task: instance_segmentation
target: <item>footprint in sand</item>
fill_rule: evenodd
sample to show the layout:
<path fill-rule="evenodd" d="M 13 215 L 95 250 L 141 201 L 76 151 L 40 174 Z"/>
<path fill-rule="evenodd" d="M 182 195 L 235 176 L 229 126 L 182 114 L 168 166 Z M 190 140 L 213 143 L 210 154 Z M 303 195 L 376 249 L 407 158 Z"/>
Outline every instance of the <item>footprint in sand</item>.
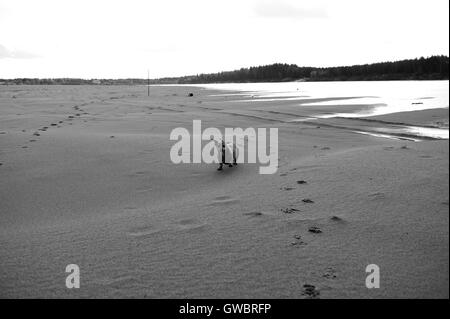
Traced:
<path fill-rule="evenodd" d="M 286 209 L 281 209 L 281 211 L 285 214 L 293 214 L 301 211 L 295 208 L 284 208 Z"/>
<path fill-rule="evenodd" d="M 333 216 L 329 219 L 332 221 L 338 223 L 345 223 L 345 220 L 340 217 L 337 216 Z"/>
<path fill-rule="evenodd" d="M 331 279 L 336 279 L 337 277 L 336 271 L 331 267 L 328 267 L 325 271 L 326 272 L 322 275 L 324 278 Z"/>
<path fill-rule="evenodd" d="M 263 213 L 258 211 L 254 211 L 256 212 L 248 212 L 243 214 L 243 215 L 253 217 L 258 217 L 263 216 Z"/>
<path fill-rule="evenodd" d="M 217 196 L 219 197 L 215 197 L 211 203 L 209 205 L 213 206 L 217 206 L 224 205 L 233 204 L 239 202 L 239 200 L 231 197 L 229 196 Z"/>
<path fill-rule="evenodd" d="M 309 227 L 308 231 L 312 233 L 318 234 L 323 232 L 322 231 L 319 227 L 315 226 L 311 226 L 313 227 Z"/>
<path fill-rule="evenodd" d="M 303 287 L 302 295 L 310 299 L 315 299 L 319 298 L 320 294 L 320 292 L 314 285 L 308 284 L 304 284 Z"/>
<path fill-rule="evenodd" d="M 289 244 L 292 246 L 297 246 L 295 247 L 304 246 L 308 244 L 302 240 L 302 236 L 300 235 L 295 235 L 294 237 L 294 241 Z"/>
<path fill-rule="evenodd" d="M 242 214 L 245 216 L 247 216 L 252 218 L 256 218 L 266 216 L 276 216 L 276 214 L 272 212 L 264 211 L 253 211 L 251 212 L 247 212 Z"/>

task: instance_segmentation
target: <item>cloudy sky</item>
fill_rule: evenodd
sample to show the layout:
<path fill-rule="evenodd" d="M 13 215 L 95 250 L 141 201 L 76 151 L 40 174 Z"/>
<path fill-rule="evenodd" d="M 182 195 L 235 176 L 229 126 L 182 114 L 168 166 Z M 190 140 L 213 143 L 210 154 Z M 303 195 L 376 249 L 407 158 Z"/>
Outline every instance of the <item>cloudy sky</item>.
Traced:
<path fill-rule="evenodd" d="M 293 63 L 303 66 L 334 66 L 375 62 L 449 53 L 449 0 L 229 0 L 225 1 L 207 0 L 86 0 L 0 0 L 0 78 L 31 77 L 64 77 L 103 78 L 146 77 L 148 68 L 152 78 L 231 70 L 243 67 L 275 63 Z"/>

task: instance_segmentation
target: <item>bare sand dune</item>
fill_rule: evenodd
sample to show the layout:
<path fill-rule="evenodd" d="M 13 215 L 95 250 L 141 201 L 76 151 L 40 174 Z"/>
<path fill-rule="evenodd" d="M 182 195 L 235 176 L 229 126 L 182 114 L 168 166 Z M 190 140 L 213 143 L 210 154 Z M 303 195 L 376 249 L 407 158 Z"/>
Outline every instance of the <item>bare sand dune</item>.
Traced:
<path fill-rule="evenodd" d="M 96 86 L 0 86 L 0 297 L 40 297 L 225 298 L 448 298 L 449 276 L 448 200 L 449 182 L 447 139 L 416 142 L 380 138 L 354 133 L 358 129 L 372 130 L 381 123 L 339 119 L 299 122 L 292 121 L 310 115 L 310 111 L 287 102 L 237 102 L 240 96 L 219 96 L 221 92 L 189 87 L 152 87 L 148 98 L 144 87 Z M 213 164 L 172 164 L 169 157 L 171 129 L 178 127 L 192 128 L 192 119 L 201 119 L 203 127 L 278 127 L 280 168 L 275 175 L 260 175 L 256 164 L 244 164 L 218 172 Z M 448 108 L 444 115 L 422 111 L 413 114 L 381 116 L 378 121 L 428 125 L 434 121 L 448 121 Z M 81 289 L 65 288 L 65 266 L 76 263 L 81 269 Z M 368 290 L 365 285 L 367 264 L 378 264 L 381 271 L 381 288 Z M 329 112 L 329 105 L 321 110 Z"/>

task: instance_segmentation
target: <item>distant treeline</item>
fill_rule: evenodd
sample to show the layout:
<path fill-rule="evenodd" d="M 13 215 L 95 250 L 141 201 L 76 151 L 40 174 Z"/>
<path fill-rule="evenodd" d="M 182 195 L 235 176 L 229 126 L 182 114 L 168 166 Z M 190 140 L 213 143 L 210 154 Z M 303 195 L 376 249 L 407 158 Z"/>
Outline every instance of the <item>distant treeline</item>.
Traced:
<path fill-rule="evenodd" d="M 349 66 L 321 68 L 311 67 L 299 67 L 294 64 L 275 64 L 263 66 L 244 68 L 239 70 L 209 74 L 204 74 L 168 79 L 160 79 L 161 82 L 176 83 L 209 83 L 232 82 L 263 82 L 296 81 L 300 80 L 307 81 L 362 81 L 385 80 L 428 80 L 449 79 L 449 57 L 445 56 L 433 56 L 428 58 L 412 59 L 393 62 L 386 62 L 370 64 Z"/>
<path fill-rule="evenodd" d="M 154 79 L 150 80 L 150 84 L 184 84 L 207 83 L 246 82 L 271 82 L 294 81 L 365 81 L 388 80 L 434 80 L 449 79 L 449 56 L 433 56 L 432 57 L 389 62 L 360 65 L 324 68 L 310 67 L 300 67 L 294 64 L 276 64 L 246 68 L 233 71 L 178 77 Z M 19 84 L 26 84 L 31 85 L 35 84 L 80 85 L 147 85 L 147 79 L 90 79 L 63 78 L 49 79 L 27 78 L 19 78 L 17 79 L 0 79 L 0 85 Z"/>

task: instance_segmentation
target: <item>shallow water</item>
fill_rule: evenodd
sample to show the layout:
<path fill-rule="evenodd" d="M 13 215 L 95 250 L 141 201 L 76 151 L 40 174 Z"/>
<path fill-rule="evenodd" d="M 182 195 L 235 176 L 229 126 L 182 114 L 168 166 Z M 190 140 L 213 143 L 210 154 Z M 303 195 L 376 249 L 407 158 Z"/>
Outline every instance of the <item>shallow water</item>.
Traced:
<path fill-rule="evenodd" d="M 369 112 L 357 113 L 338 113 L 326 117 L 344 116 L 353 117 L 388 114 L 399 112 L 422 110 L 437 108 L 449 108 L 449 80 L 443 81 L 369 81 L 347 82 L 293 82 L 271 83 L 231 83 L 194 85 L 210 89 L 236 91 L 242 93 L 229 93 L 233 95 L 239 94 L 244 100 L 263 101 L 294 100 L 306 98 L 340 98 L 338 102 L 332 101 L 309 103 L 301 105 L 366 105 L 371 107 Z"/>
<path fill-rule="evenodd" d="M 199 84 L 193 85 L 209 89 L 231 91 L 230 93 L 216 94 L 216 96 L 234 96 L 241 97 L 239 101 L 267 102 L 272 101 L 291 101 L 296 104 L 297 99 L 300 106 L 336 106 L 336 112 L 329 114 L 313 114 L 308 119 L 344 117 L 351 118 L 367 117 L 402 112 L 416 111 L 441 108 L 449 108 L 449 80 L 442 81 L 383 81 L 339 82 L 294 82 L 272 83 L 234 83 L 212 84 Z M 425 137 L 449 139 L 449 128 L 427 128 L 412 126 L 399 127 L 399 132 Z M 353 111 L 342 112 L 339 108 L 346 106 L 359 106 Z M 326 101 L 310 102 L 311 99 L 332 99 Z M 305 121 L 304 117 L 297 121 Z M 380 133 L 380 137 L 386 135 Z M 306 97 L 309 101 L 305 102 Z"/>

